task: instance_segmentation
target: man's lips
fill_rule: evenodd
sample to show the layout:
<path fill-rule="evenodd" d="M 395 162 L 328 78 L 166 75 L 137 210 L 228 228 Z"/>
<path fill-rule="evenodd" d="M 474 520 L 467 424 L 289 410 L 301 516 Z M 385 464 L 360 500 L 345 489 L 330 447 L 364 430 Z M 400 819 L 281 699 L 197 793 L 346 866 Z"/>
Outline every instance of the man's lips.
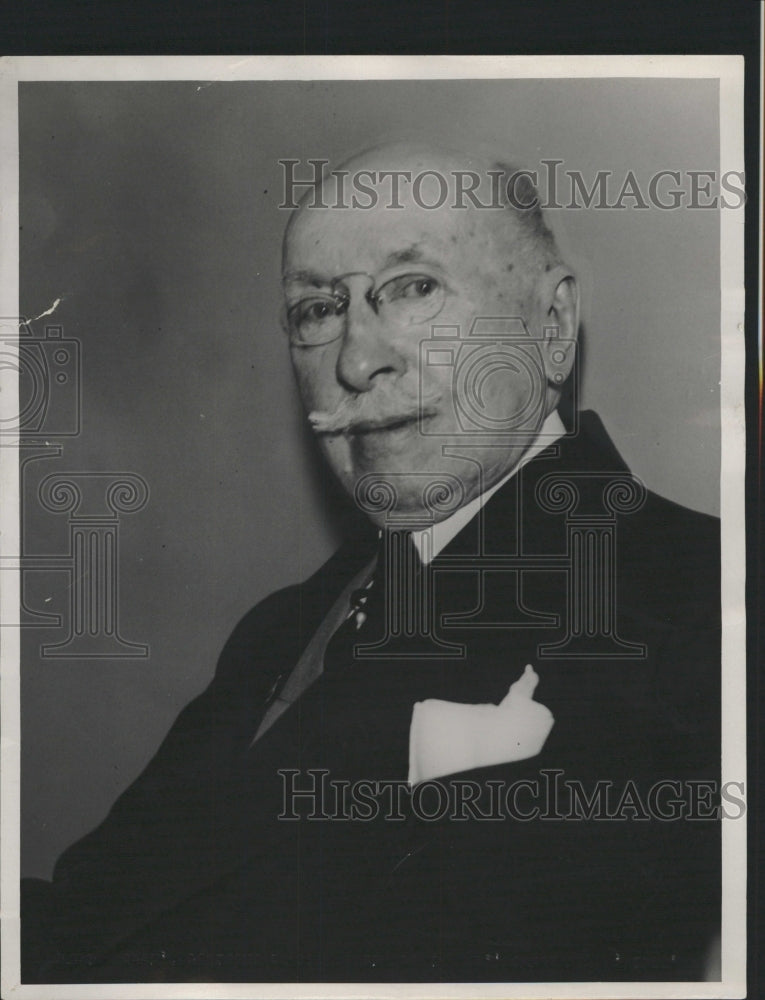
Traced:
<path fill-rule="evenodd" d="M 383 431 L 391 431 L 411 425 L 420 423 L 429 420 L 437 414 L 437 410 L 433 406 L 404 413 L 370 418 L 362 418 L 351 423 L 345 430 L 345 434 L 368 434 Z"/>
<path fill-rule="evenodd" d="M 442 394 L 438 392 L 419 393 L 415 391 L 404 391 L 403 387 L 385 382 L 376 388 L 374 394 L 356 393 L 347 395 L 330 411 L 313 410 L 308 413 L 308 419 L 315 433 L 320 435 L 361 434 L 392 430 L 419 421 L 427 419 L 437 414 Z"/>
<path fill-rule="evenodd" d="M 408 414 L 406 415 L 393 415 L 381 418 L 361 420 L 350 425 L 345 433 L 351 434 L 366 434 L 386 430 L 394 430 L 418 422 L 421 418 L 420 414 Z"/>

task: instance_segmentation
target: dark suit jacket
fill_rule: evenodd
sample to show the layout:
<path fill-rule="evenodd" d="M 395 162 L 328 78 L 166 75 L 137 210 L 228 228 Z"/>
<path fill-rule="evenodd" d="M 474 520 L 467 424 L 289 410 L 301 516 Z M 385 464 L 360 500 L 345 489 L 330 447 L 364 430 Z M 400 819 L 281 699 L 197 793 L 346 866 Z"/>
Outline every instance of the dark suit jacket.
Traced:
<path fill-rule="evenodd" d="M 710 816 L 710 794 L 693 781 L 719 782 L 719 535 L 717 521 L 648 493 L 639 509 L 621 515 L 619 497 L 604 506 L 604 484 L 622 482 L 627 471 L 596 417 L 584 413 L 580 432 L 532 461 L 487 503 L 482 524 L 472 521 L 432 563 L 438 629 L 442 640 L 463 646 L 462 656 L 418 657 L 410 639 L 396 640 L 375 660 L 353 656 L 353 643 L 385 633 L 380 601 L 361 632 L 346 625 L 331 642 L 326 671 L 255 745 L 249 746 L 265 711 L 346 581 L 369 559 L 376 533 L 354 538 L 309 580 L 272 595 L 247 614 L 228 639 L 211 686 L 183 711 L 154 758 L 96 830 L 63 854 L 51 883 L 26 882 L 22 907 L 23 981 L 412 981 L 679 980 L 701 978 L 704 954 L 720 920 L 720 823 Z M 284 768 L 299 772 L 294 784 L 307 788 L 320 768 L 334 781 L 406 779 L 409 722 L 414 701 L 433 697 L 468 703 L 500 702 L 527 662 L 541 676 L 535 697 L 552 711 L 556 724 L 538 757 L 458 775 L 475 783 L 476 810 L 427 820 L 435 806 L 423 798 L 419 812 L 404 801 L 400 819 L 380 814 L 364 820 L 284 819 Z M 582 547 L 613 561 L 614 571 L 601 579 L 568 570 Z M 610 805 L 588 818 L 570 794 L 572 780 L 591 798 L 610 781 Z M 518 812 L 488 819 L 490 793 L 516 787 Z M 586 612 L 598 602 L 612 608 L 610 621 L 593 624 Z M 684 800 L 685 818 L 650 818 L 645 807 L 672 816 L 672 799 Z M 567 476 L 579 495 L 557 488 L 549 475 Z M 582 619 L 571 597 L 589 592 Z M 535 803 L 541 816 L 523 820 Z M 578 644 L 559 645 L 576 631 Z"/>

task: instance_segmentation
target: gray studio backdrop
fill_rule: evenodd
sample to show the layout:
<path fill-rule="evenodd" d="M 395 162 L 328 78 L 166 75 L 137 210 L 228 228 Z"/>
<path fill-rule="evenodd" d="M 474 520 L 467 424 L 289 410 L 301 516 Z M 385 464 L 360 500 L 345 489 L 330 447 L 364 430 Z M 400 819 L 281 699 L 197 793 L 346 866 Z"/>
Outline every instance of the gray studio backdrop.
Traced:
<path fill-rule="evenodd" d="M 714 81 L 583 80 L 517 81 L 22 84 L 20 88 L 21 313 L 34 318 L 61 299 L 53 314 L 33 324 L 37 336 L 51 323 L 79 345 L 82 361 L 80 434 L 60 438 L 54 425 L 25 469 L 25 551 L 55 558 L 67 554 L 70 517 L 41 507 L 38 485 L 51 473 L 135 473 L 150 486 L 149 503 L 119 521 L 119 629 L 125 640 L 148 645 L 147 658 L 51 659 L 40 648 L 66 639 L 69 588 L 77 583 L 63 565 L 25 574 L 29 611 L 62 615 L 62 628 L 27 628 L 22 635 L 23 874 L 48 876 L 59 852 L 101 819 L 112 801 L 146 764 L 181 707 L 210 681 L 221 646 L 239 617 L 268 592 L 309 575 L 336 547 L 327 478 L 313 453 L 293 384 L 279 317 L 279 250 L 283 227 L 281 158 L 339 158 L 400 131 L 465 144 L 492 141 L 532 168 L 553 157 L 591 182 L 600 169 L 622 178 L 632 169 L 643 184 L 659 169 L 717 171 L 719 158 L 717 87 Z M 550 217 L 583 282 L 586 354 L 581 403 L 598 411 L 632 468 L 651 488 L 691 508 L 717 513 L 719 485 L 719 217 L 715 210 L 559 210 Z"/>

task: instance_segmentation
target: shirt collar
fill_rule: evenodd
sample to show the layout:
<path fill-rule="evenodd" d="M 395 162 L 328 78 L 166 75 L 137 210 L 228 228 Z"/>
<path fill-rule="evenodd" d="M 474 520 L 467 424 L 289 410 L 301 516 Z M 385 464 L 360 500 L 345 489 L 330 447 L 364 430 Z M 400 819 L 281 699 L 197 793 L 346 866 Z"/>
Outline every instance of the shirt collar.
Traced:
<path fill-rule="evenodd" d="M 566 430 L 558 413 L 556 409 L 547 416 L 534 441 L 514 467 L 500 480 L 445 519 L 419 531 L 412 531 L 412 540 L 423 563 L 427 564 L 441 552 L 445 547 L 473 518 L 492 496 L 526 464 L 564 435 Z M 425 543 L 429 536 L 429 544 Z"/>

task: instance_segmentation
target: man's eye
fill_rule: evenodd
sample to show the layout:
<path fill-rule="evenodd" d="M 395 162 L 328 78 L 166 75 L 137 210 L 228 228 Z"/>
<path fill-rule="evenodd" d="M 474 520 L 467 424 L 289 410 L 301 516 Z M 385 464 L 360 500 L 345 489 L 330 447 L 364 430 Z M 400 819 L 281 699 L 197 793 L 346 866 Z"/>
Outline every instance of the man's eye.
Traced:
<path fill-rule="evenodd" d="M 323 300 L 307 304 L 303 313 L 303 318 L 309 320 L 321 320 L 327 317 L 334 311 L 330 305 Z"/>
<path fill-rule="evenodd" d="M 381 288 L 377 296 L 379 301 L 392 303 L 396 301 L 406 300 L 410 302 L 429 299 L 441 290 L 441 283 L 434 278 L 427 275 L 409 275 L 400 276 L 389 281 Z"/>
<path fill-rule="evenodd" d="M 446 290 L 444 284 L 439 280 L 427 274 L 413 274 L 409 273 L 393 278 L 384 284 L 375 297 L 379 308 L 393 321 L 403 326 L 423 323 L 439 313 L 445 302 Z"/>
<path fill-rule="evenodd" d="M 405 290 L 405 294 L 413 295 L 424 298 L 432 294 L 437 288 L 438 283 L 434 279 L 428 278 L 420 278 L 409 284 Z"/>
<path fill-rule="evenodd" d="M 424 275 L 416 278 L 409 277 L 402 279 L 400 283 L 393 282 L 399 286 L 394 289 L 394 294 L 397 293 L 397 297 L 411 299 L 425 299 L 430 295 L 437 291 L 440 286 L 435 278 L 429 278 Z"/>
<path fill-rule="evenodd" d="M 293 343 L 305 345 L 318 345 L 331 342 L 342 333 L 343 323 L 342 315 L 347 309 L 347 301 L 345 297 L 314 296 L 297 302 L 289 308 L 287 313 L 289 332 Z"/>
<path fill-rule="evenodd" d="M 319 323 L 335 314 L 335 303 L 322 299 L 317 300 L 308 300 L 297 304 L 290 312 L 292 321 L 299 325 Z"/>

